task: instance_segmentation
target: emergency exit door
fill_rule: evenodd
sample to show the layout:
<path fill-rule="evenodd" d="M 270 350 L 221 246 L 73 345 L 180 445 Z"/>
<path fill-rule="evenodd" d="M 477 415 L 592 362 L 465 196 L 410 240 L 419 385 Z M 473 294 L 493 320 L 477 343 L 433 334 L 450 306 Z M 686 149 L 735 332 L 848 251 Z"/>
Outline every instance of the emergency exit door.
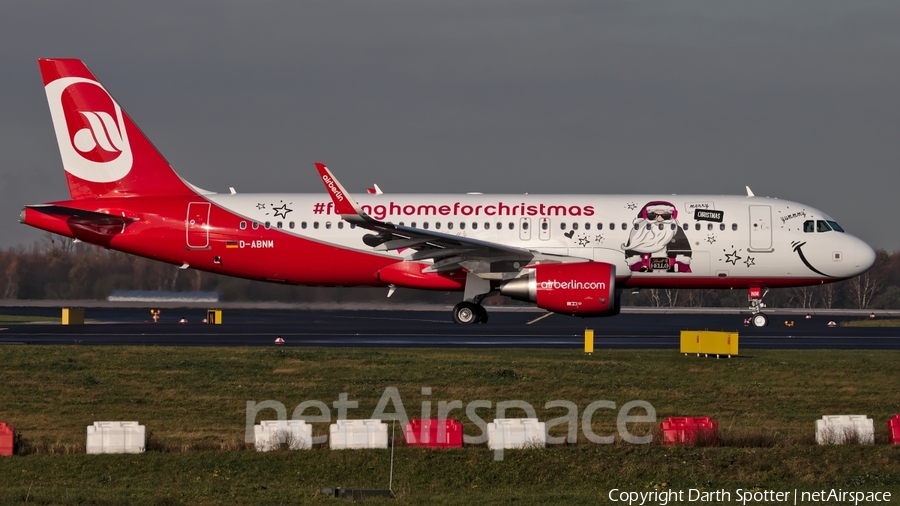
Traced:
<path fill-rule="evenodd" d="M 197 249 L 209 248 L 209 219 L 211 204 L 207 202 L 201 203 L 189 203 L 187 212 L 186 223 L 186 243 L 188 248 Z"/>
<path fill-rule="evenodd" d="M 754 251 L 772 251 L 772 229 L 771 206 L 765 205 L 749 205 L 750 218 L 749 222 L 750 244 L 749 250 Z"/>

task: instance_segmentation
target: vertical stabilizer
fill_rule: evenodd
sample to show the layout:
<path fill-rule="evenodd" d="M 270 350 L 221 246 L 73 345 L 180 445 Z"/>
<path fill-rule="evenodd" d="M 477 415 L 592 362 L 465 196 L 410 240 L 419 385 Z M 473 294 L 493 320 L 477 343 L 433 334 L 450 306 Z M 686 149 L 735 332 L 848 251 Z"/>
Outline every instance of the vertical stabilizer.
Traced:
<path fill-rule="evenodd" d="M 38 59 L 57 140 L 72 199 L 158 195 L 189 195 L 195 193 L 172 169 L 167 162 L 83 63 L 76 59 Z"/>

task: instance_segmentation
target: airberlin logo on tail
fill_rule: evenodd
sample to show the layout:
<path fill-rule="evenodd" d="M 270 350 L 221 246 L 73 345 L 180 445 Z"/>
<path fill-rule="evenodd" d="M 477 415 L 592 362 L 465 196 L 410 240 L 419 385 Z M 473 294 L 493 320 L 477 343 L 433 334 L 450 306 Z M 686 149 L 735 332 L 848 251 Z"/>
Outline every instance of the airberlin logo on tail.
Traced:
<path fill-rule="evenodd" d="M 64 167 L 67 172 L 83 180 L 102 183 L 118 181 L 130 173 L 133 163 L 133 156 L 124 123 L 124 116 L 120 107 L 98 82 L 80 77 L 64 77 L 47 84 L 45 88 Z"/>
<path fill-rule="evenodd" d="M 338 188 L 333 179 L 326 174 L 321 177 L 323 181 L 334 196 L 337 200 L 342 201 L 344 200 L 344 196 L 342 191 Z"/>

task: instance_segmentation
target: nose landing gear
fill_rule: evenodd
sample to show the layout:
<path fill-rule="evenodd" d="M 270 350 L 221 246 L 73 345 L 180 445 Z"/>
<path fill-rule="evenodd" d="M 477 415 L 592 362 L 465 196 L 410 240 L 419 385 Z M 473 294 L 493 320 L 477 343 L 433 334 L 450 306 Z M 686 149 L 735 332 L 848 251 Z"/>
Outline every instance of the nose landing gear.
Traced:
<path fill-rule="evenodd" d="M 768 323 L 768 317 L 760 310 L 766 306 L 762 303 L 762 299 L 768 292 L 768 290 L 763 291 L 760 287 L 750 287 L 749 289 L 748 298 L 751 312 L 750 323 L 755 327 L 765 327 Z"/>

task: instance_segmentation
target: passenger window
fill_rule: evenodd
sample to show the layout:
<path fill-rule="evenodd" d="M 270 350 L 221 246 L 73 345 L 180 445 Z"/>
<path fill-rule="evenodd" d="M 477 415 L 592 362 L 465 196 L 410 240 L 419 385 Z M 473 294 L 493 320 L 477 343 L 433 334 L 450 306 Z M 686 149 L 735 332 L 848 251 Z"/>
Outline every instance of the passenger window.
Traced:
<path fill-rule="evenodd" d="M 466 226 L 465 222 L 460 222 L 460 229 L 463 230 L 465 229 L 465 224 Z"/>
<path fill-rule="evenodd" d="M 573 223 L 572 228 L 574 230 L 578 230 L 578 223 L 576 222 L 577 223 Z"/>
<path fill-rule="evenodd" d="M 279 229 L 282 229 L 282 222 L 280 221 L 276 223 L 276 227 Z"/>
<path fill-rule="evenodd" d="M 603 228 L 603 224 L 599 222 L 597 224 L 597 230 L 602 230 Z"/>
<path fill-rule="evenodd" d="M 695 224 L 695 229 L 696 231 L 700 231 L 701 229 L 701 225 L 699 222 Z"/>
<path fill-rule="evenodd" d="M 674 231 L 677 227 L 676 227 L 675 223 L 671 223 L 670 225 L 670 229 Z"/>
<path fill-rule="evenodd" d="M 289 227 L 290 229 L 294 229 L 295 227 L 295 222 L 291 221 L 290 223 L 289 221 Z"/>
<path fill-rule="evenodd" d="M 732 225 L 732 229 L 733 231 L 737 231 L 738 229 L 738 224 L 734 223 Z"/>
<path fill-rule="evenodd" d="M 318 223 L 317 221 L 313 223 L 313 227 L 314 229 L 318 229 L 319 227 L 319 221 Z"/>
<path fill-rule="evenodd" d="M 332 223 L 330 221 L 325 223 L 325 228 L 327 229 L 331 229 Z"/>
<path fill-rule="evenodd" d="M 337 223 L 337 228 L 339 229 L 343 229 L 344 224 L 343 221 Z M 402 224 L 401 225 L 402 227 Z"/>
<path fill-rule="evenodd" d="M 527 230 L 529 225 L 527 221 L 523 221 L 525 222 L 522 222 L 522 228 L 523 230 Z"/>
<path fill-rule="evenodd" d="M 615 230 L 616 226 L 615 228 L 615 223 L 610 223 L 609 228 L 611 230 Z"/>
<path fill-rule="evenodd" d="M 586 231 L 587 230 L 590 230 L 591 225 L 589 224 L 591 223 L 585 223 L 584 227 Z"/>
<path fill-rule="evenodd" d="M 448 222 L 447 228 L 450 230 L 452 230 L 454 226 L 453 223 L 454 222 Z"/>
<path fill-rule="evenodd" d="M 413 228 L 417 227 L 416 226 L 416 222 L 413 222 L 409 225 Z M 351 226 L 352 228 L 352 223 Z"/>
<path fill-rule="evenodd" d="M 257 230 L 259 226 L 259 223 L 254 221 L 251 226 L 253 230 Z"/>
<path fill-rule="evenodd" d="M 814 232 L 814 222 L 813 220 L 809 220 L 804 222 L 803 226 L 803 230 L 805 233 L 809 233 Z"/>
<path fill-rule="evenodd" d="M 639 225 L 638 223 L 634 223 L 634 229 L 637 230 L 639 229 Z M 623 223 L 623 229 L 626 228 Z"/>
<path fill-rule="evenodd" d="M 435 228 L 436 230 L 440 230 L 441 228 L 441 224 L 440 222 L 436 222 L 435 224 Z"/>
<path fill-rule="evenodd" d="M 713 230 L 713 224 L 711 223 L 709 223 L 707 227 L 708 230 L 711 231 Z"/>
<path fill-rule="evenodd" d="M 428 222 L 424 222 L 423 225 L 423 229 L 427 229 L 426 230 L 429 228 L 429 224 Z"/>
<path fill-rule="evenodd" d="M 724 229 L 726 228 L 724 223 L 722 223 L 719 225 L 719 229 L 722 231 L 726 230 Z"/>
<path fill-rule="evenodd" d="M 683 223 L 683 230 L 687 231 L 689 228 L 689 224 L 685 223 L 684 225 Z"/>
<path fill-rule="evenodd" d="M 647 231 L 652 229 L 652 225 L 653 224 L 649 223 L 646 226 Z M 638 228 L 638 226 L 636 223 L 635 225 L 635 230 L 639 229 Z M 662 225 L 660 223 L 659 228 L 662 229 Z"/>
<path fill-rule="evenodd" d="M 489 230 L 490 228 L 490 224 L 489 222 L 485 222 L 484 224 L 484 228 L 485 230 Z"/>
<path fill-rule="evenodd" d="M 472 225 L 472 229 L 474 230 L 478 228 L 478 224 L 477 222 L 473 222 Z"/>
<path fill-rule="evenodd" d="M 816 222 L 817 226 L 817 232 L 826 232 L 831 231 L 831 229 L 827 222 L 822 220 L 819 220 Z"/>
<path fill-rule="evenodd" d="M 543 230 L 547 230 L 548 228 L 548 222 L 545 221 L 541 223 L 541 229 Z"/>
<path fill-rule="evenodd" d="M 514 224 L 513 222 L 509 222 L 509 229 L 512 230 L 514 229 Z"/>
<path fill-rule="evenodd" d="M 627 223 L 622 223 L 622 227 L 621 225 L 622 230 L 627 230 L 628 226 L 627 227 Z"/>
<path fill-rule="evenodd" d="M 502 223 L 498 221 L 496 224 L 496 229 L 498 230 L 502 230 Z"/>
<path fill-rule="evenodd" d="M 247 224 L 246 221 L 241 221 L 239 225 L 239 227 L 241 230 L 245 230 L 247 228 Z"/>
<path fill-rule="evenodd" d="M 303 221 L 305 222 L 301 222 L 301 229 L 306 229 L 307 227 L 307 222 Z"/>
<path fill-rule="evenodd" d="M 351 223 L 350 226 L 351 229 L 355 229 L 356 227 L 357 226 L 353 223 Z"/>
<path fill-rule="evenodd" d="M 562 230 L 566 230 L 566 223 L 562 222 L 560 224 L 560 229 Z"/>

